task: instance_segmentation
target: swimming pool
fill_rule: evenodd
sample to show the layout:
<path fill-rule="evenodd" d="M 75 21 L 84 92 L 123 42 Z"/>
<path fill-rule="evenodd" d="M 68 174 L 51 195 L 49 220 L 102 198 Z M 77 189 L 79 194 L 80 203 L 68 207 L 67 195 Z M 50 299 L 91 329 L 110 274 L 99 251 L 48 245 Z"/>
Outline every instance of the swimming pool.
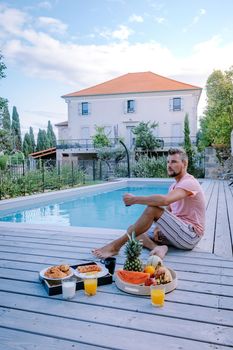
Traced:
<path fill-rule="evenodd" d="M 50 202 L 38 204 L 34 203 L 17 210 L 12 210 L 2 211 L 0 218 L 0 222 L 15 222 L 31 224 L 83 227 L 97 227 L 119 229 L 125 229 L 137 219 L 145 207 L 140 205 L 136 205 L 129 207 L 125 207 L 122 197 L 124 193 L 129 192 L 138 195 L 149 195 L 158 193 L 163 194 L 167 193 L 170 182 L 141 181 L 135 182 L 126 181 L 115 186 L 113 185 L 103 187 L 99 186 L 95 192 L 93 185 L 89 192 L 83 193 L 80 191 L 72 191 L 72 195 L 64 198 L 57 198 L 50 200 Z"/>

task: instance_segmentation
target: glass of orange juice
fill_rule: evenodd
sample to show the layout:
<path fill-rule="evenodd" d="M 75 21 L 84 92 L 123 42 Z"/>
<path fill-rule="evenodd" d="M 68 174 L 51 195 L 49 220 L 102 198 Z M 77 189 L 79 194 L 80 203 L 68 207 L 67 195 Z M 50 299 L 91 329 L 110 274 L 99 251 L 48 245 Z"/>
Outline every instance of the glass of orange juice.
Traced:
<path fill-rule="evenodd" d="M 84 281 L 83 279 L 84 284 L 84 288 L 85 294 L 91 296 L 96 294 L 97 290 L 97 279 L 96 275 L 92 274 L 94 275 L 89 275 L 85 276 Z"/>
<path fill-rule="evenodd" d="M 159 307 L 162 307 L 164 305 L 165 295 L 165 286 L 161 285 L 151 285 L 150 288 L 151 301 L 152 305 Z"/>

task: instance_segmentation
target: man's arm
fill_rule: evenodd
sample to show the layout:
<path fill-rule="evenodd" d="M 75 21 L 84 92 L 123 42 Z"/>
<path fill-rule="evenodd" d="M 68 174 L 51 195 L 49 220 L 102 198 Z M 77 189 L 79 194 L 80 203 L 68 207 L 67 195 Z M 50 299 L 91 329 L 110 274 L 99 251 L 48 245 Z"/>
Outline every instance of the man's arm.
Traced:
<path fill-rule="evenodd" d="M 138 204 L 150 206 L 169 206 L 170 204 L 182 199 L 192 194 L 189 192 L 183 189 L 179 188 L 177 188 L 165 195 L 161 195 L 141 196 L 136 196 L 129 193 L 128 193 L 123 196 L 123 200 L 125 204 L 125 205 L 129 206 L 131 205 Z"/>

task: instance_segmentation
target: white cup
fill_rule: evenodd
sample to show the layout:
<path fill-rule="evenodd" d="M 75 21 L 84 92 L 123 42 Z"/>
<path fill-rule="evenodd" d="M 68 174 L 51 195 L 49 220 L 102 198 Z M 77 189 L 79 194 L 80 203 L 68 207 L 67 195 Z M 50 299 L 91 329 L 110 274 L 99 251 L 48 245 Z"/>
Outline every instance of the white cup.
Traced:
<path fill-rule="evenodd" d="M 73 277 L 66 279 L 62 280 L 62 293 L 63 299 L 70 299 L 74 297 L 75 296 L 76 286 L 76 278 L 74 277 Z"/>

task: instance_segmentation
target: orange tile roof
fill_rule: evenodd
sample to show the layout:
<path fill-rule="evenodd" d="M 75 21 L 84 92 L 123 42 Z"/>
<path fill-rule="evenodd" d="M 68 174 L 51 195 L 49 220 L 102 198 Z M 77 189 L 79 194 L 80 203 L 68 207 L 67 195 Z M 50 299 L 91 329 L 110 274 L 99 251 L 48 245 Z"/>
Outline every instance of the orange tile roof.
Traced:
<path fill-rule="evenodd" d="M 64 95 L 62 97 L 101 95 L 115 94 L 126 93 L 155 92 L 162 91 L 195 90 L 197 89 L 201 90 L 201 88 L 196 86 L 184 83 L 168 78 L 158 75 L 152 72 L 141 72 L 137 73 L 129 73 L 108 81 L 76 92 Z"/>
<path fill-rule="evenodd" d="M 47 149 L 36 152 L 30 154 L 28 155 L 34 158 L 39 158 L 39 157 L 51 154 L 56 153 L 56 147 L 52 147 L 52 148 Z"/>

